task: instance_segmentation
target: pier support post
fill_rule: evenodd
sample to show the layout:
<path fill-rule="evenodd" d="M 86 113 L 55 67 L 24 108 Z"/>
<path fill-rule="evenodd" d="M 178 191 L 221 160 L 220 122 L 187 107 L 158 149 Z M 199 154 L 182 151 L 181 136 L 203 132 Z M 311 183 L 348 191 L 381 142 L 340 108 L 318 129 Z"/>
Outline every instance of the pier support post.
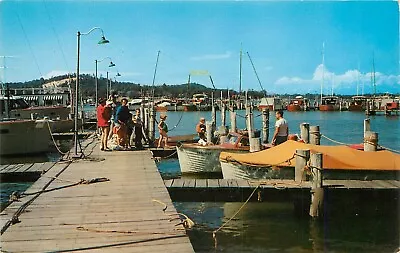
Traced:
<path fill-rule="evenodd" d="M 378 142 L 378 133 L 370 131 L 366 131 L 364 134 L 364 151 L 375 151 L 377 150 Z"/>
<path fill-rule="evenodd" d="M 225 105 L 221 100 L 221 109 L 220 107 L 221 115 L 221 126 L 225 127 L 226 125 L 226 109 Z"/>
<path fill-rule="evenodd" d="M 311 202 L 309 215 L 312 217 L 318 217 L 322 215 L 323 201 L 324 194 L 323 187 L 322 168 L 323 170 L 323 157 L 322 153 L 318 153 L 314 154 L 311 154 L 310 160 L 311 166 L 312 175 L 311 190 Z"/>
<path fill-rule="evenodd" d="M 319 126 L 310 126 L 309 128 L 310 144 L 316 145 L 320 145 L 320 130 Z"/>
<path fill-rule="evenodd" d="M 147 135 L 148 135 L 149 125 L 149 110 L 148 108 L 144 108 L 144 116 L 143 114 L 144 120 L 144 129 Z"/>
<path fill-rule="evenodd" d="M 253 138 L 249 138 L 250 146 L 250 150 L 248 151 L 252 152 L 250 153 L 260 151 L 260 145 L 261 147 L 260 138 L 251 137 Z"/>
<path fill-rule="evenodd" d="M 267 144 L 268 143 L 269 135 L 269 108 L 263 108 L 262 111 L 262 142 L 263 144 Z"/>
<path fill-rule="evenodd" d="M 151 105 L 151 107 L 149 109 L 149 138 L 152 144 L 154 142 L 155 138 L 155 116 L 156 118 L 155 110 L 153 105 Z"/>
<path fill-rule="evenodd" d="M 206 124 L 206 134 L 207 144 L 211 144 L 212 143 L 213 131 L 213 122 L 211 121 L 207 121 Z"/>
<path fill-rule="evenodd" d="M 310 150 L 301 150 L 297 149 L 295 155 L 295 181 L 299 183 L 305 180 L 305 176 L 304 169 L 310 157 Z"/>
<path fill-rule="evenodd" d="M 231 126 L 230 132 L 236 133 L 237 132 L 236 117 L 236 112 L 232 111 L 230 112 Z"/>
<path fill-rule="evenodd" d="M 364 118 L 364 137 L 365 139 L 365 134 L 366 132 L 371 130 L 370 125 L 370 118 L 366 118 L 365 120 Z"/>
<path fill-rule="evenodd" d="M 310 143 L 310 128 L 309 123 L 301 123 L 300 126 L 301 139 L 307 144 Z"/>
<path fill-rule="evenodd" d="M 254 123 L 253 114 L 251 113 L 247 114 L 246 115 L 246 125 L 248 133 L 248 135 L 249 139 L 254 137 Z"/>

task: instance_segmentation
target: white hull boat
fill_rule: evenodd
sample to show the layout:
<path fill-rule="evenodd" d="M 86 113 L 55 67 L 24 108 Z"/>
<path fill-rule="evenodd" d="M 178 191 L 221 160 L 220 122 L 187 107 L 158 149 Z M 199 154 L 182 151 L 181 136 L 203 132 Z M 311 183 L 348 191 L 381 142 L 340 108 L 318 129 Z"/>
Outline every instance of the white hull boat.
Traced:
<path fill-rule="evenodd" d="M 0 155 L 17 155 L 28 154 L 43 153 L 49 151 L 49 144 L 51 140 L 50 132 L 47 124 L 49 124 L 47 120 L 17 120 L 13 121 L 4 121 L 0 122 Z"/>
<path fill-rule="evenodd" d="M 220 163 L 222 171 L 223 177 L 225 179 L 243 179 L 247 180 L 260 179 L 294 179 L 294 168 L 280 168 L 278 169 L 268 166 L 263 167 L 247 165 L 236 163 L 227 162 L 221 161 Z"/>

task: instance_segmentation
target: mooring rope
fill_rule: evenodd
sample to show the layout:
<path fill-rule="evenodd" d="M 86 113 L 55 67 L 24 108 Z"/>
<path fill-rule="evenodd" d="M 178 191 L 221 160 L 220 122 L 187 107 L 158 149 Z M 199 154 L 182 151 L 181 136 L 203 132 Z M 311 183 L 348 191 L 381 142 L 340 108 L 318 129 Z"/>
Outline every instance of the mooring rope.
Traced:
<path fill-rule="evenodd" d="M 246 205 L 252 197 L 258 188 L 259 188 L 260 184 L 258 185 L 257 185 L 247 199 L 235 213 L 232 217 L 231 217 L 223 224 L 217 229 L 213 231 L 214 246 L 216 250 L 217 248 L 217 240 L 216 233 L 219 231 L 229 223 L 232 219 L 236 217 L 236 216 Z"/>
<path fill-rule="evenodd" d="M 53 133 L 52 133 L 49 121 L 48 120 L 46 121 L 48 128 L 53 144 L 57 150 L 61 155 L 65 155 L 69 153 L 69 151 L 67 152 L 62 152 L 58 146 L 53 136 Z"/>

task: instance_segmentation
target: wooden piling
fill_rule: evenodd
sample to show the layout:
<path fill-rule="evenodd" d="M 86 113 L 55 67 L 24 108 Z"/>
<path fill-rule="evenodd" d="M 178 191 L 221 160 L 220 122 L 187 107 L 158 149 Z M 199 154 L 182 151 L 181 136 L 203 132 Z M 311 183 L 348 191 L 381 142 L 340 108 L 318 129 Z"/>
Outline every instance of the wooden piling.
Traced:
<path fill-rule="evenodd" d="M 365 120 L 364 118 L 364 137 L 365 139 L 365 134 L 366 132 L 371 130 L 370 125 L 370 118 L 366 118 Z"/>
<path fill-rule="evenodd" d="M 301 150 L 297 149 L 295 155 L 295 181 L 301 183 L 299 182 L 305 181 L 305 176 L 304 169 L 310 157 L 310 150 Z"/>
<path fill-rule="evenodd" d="M 221 103 L 221 109 L 220 107 L 221 113 L 221 126 L 225 127 L 226 125 L 226 108 L 224 103 L 222 101 Z"/>
<path fill-rule="evenodd" d="M 316 145 L 320 145 L 320 130 L 319 126 L 309 126 L 309 138 L 310 144 Z"/>
<path fill-rule="evenodd" d="M 301 138 L 307 145 L 310 141 L 310 132 L 309 127 L 310 129 L 309 123 L 301 123 L 300 126 L 300 130 Z"/>
<path fill-rule="evenodd" d="M 378 142 L 378 133 L 370 131 L 366 131 L 364 134 L 364 151 L 375 151 L 377 150 Z"/>
<path fill-rule="evenodd" d="M 254 152 L 260 151 L 261 144 L 260 142 L 260 138 L 251 137 L 253 138 L 249 138 L 250 146 L 250 151 L 251 153 Z"/>
<path fill-rule="evenodd" d="M 213 122 L 211 121 L 206 121 L 206 136 L 207 142 L 208 144 L 212 143 L 213 131 Z"/>
<path fill-rule="evenodd" d="M 247 114 L 246 115 L 246 123 L 248 134 L 249 139 L 254 137 L 254 121 L 253 114 L 251 113 Z"/>
<path fill-rule="evenodd" d="M 267 144 L 268 143 L 269 135 L 269 108 L 263 108 L 262 113 L 262 142 L 263 144 Z"/>
<path fill-rule="evenodd" d="M 232 111 L 230 111 L 230 113 L 231 127 L 230 132 L 236 133 L 237 131 L 236 116 L 236 112 Z"/>
<path fill-rule="evenodd" d="M 149 109 L 149 138 L 152 144 L 153 141 L 154 143 L 155 137 L 155 119 L 156 115 L 154 107 L 155 106 L 151 106 Z"/>
<path fill-rule="evenodd" d="M 322 153 L 314 153 L 316 154 L 311 154 L 310 161 L 312 174 L 311 191 L 311 202 L 309 215 L 312 217 L 318 217 L 322 215 L 323 201 L 324 194 L 323 187 L 322 168 L 323 170 L 323 157 Z"/>

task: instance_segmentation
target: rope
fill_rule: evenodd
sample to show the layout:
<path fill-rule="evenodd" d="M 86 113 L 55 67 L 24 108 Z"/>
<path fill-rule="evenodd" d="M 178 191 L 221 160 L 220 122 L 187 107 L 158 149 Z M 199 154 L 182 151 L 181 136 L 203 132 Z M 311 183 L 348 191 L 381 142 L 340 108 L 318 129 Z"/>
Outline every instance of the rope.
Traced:
<path fill-rule="evenodd" d="M 83 226 L 79 226 L 75 228 L 79 231 L 93 232 L 98 233 L 111 233 L 130 234 L 136 234 L 155 235 L 181 235 L 181 233 L 173 233 L 155 232 L 149 232 L 133 230 L 103 230 L 99 229 L 87 228 Z"/>
<path fill-rule="evenodd" d="M 68 152 L 62 152 L 56 143 L 55 138 L 54 140 L 53 134 L 51 130 L 49 121 L 47 119 L 46 123 L 47 122 L 48 129 L 53 143 L 58 152 L 62 155 L 64 155 L 68 154 L 69 150 Z"/>
<path fill-rule="evenodd" d="M 399 150 L 395 150 L 387 147 L 381 146 L 383 145 L 376 144 L 378 147 L 384 149 L 395 153 L 399 153 L 400 155 L 400 151 Z"/>
<path fill-rule="evenodd" d="M 325 138 L 330 141 L 340 145 L 350 146 L 350 144 L 345 143 L 334 140 L 330 138 L 323 134 L 320 134 L 320 136 Z"/>
<path fill-rule="evenodd" d="M 254 189 L 253 191 L 247 199 L 242 205 L 235 213 L 231 218 L 230 218 L 222 225 L 217 229 L 213 231 L 214 246 L 216 250 L 217 248 L 217 240 L 216 233 L 219 231 L 231 221 L 245 206 L 249 201 L 259 187 L 261 185 L 257 185 Z"/>
<path fill-rule="evenodd" d="M 23 193 L 13 192 L 10 196 L 10 201 L 17 201 L 22 198 L 28 196 L 40 194 L 49 192 L 62 189 L 73 187 L 79 185 L 86 184 L 90 184 L 94 183 L 110 181 L 108 178 L 100 177 L 102 178 L 96 178 L 88 180 L 82 179 L 80 181 L 70 184 L 54 188 L 48 189 L 43 190 L 29 193 Z"/>

